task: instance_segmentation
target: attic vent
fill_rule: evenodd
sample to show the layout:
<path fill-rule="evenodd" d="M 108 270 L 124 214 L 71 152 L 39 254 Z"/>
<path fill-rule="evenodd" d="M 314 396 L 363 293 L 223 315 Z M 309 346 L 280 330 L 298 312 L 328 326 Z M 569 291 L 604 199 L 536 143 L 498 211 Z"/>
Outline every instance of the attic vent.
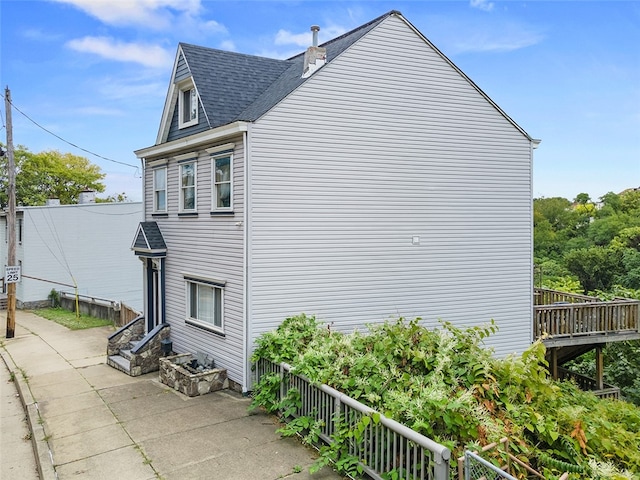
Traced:
<path fill-rule="evenodd" d="M 315 25 L 310 27 L 313 34 L 313 41 L 312 46 L 308 47 L 304 57 L 303 70 L 302 78 L 307 78 L 326 63 L 326 48 L 318 47 L 318 34 L 320 27 Z"/>

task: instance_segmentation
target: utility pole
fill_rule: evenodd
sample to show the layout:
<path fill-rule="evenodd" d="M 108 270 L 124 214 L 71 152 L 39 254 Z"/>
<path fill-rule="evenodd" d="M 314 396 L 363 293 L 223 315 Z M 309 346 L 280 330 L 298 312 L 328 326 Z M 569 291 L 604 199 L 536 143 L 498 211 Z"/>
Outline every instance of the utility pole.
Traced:
<path fill-rule="evenodd" d="M 16 262 L 16 237 L 15 233 L 16 215 L 15 180 L 15 168 L 12 125 L 12 110 L 10 92 L 8 85 L 5 90 L 6 133 L 7 143 L 8 169 L 8 209 L 7 218 L 8 250 L 7 266 L 15 266 Z M 13 338 L 15 333 L 16 293 L 16 285 L 15 281 L 11 281 L 7 286 L 7 315 L 6 338 Z M 10 280 L 5 277 L 5 281 Z"/>

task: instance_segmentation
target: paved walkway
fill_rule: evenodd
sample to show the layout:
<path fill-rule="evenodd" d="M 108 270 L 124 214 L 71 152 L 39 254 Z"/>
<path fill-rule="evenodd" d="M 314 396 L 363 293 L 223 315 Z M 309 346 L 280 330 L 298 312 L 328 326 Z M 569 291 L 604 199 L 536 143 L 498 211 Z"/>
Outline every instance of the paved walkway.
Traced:
<path fill-rule="evenodd" d="M 105 365 L 106 339 L 112 329 L 106 327 L 74 331 L 27 312 L 17 311 L 15 339 L 6 339 L 6 310 L 0 314 L 1 343 L 0 353 L 22 396 L 16 398 L 2 378 L 2 478 L 29 479 L 28 473 L 33 473 L 33 464 L 6 465 L 16 473 L 5 473 L 5 460 L 26 443 L 27 433 L 15 426 L 5 435 L 5 421 L 20 425 L 23 415 L 3 413 L 20 398 L 26 409 L 41 480 L 70 479 L 125 479 L 129 480 L 174 479 L 258 479 L 325 480 L 342 478 L 326 467 L 311 477 L 308 470 L 316 454 L 294 439 L 280 438 L 273 417 L 260 413 L 248 414 L 250 400 L 232 392 L 217 392 L 191 399 L 159 383 L 157 373 L 132 378 Z"/>
<path fill-rule="evenodd" d="M 26 415 L 14 380 L 4 365 L 0 365 L 0 479 L 38 480 L 38 473 L 31 441 L 31 435 L 26 420 Z"/>

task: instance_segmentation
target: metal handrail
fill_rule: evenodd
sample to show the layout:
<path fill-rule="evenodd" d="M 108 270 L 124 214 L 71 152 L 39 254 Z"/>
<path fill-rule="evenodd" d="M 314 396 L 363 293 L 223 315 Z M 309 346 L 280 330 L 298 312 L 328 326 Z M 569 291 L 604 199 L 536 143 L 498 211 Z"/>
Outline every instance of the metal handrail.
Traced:
<path fill-rule="evenodd" d="M 284 398 L 290 388 L 298 386 L 302 397 L 302 406 L 297 416 L 312 415 L 324 423 L 320 437 L 325 442 L 332 443 L 332 435 L 337 429 L 337 423 L 347 417 L 350 426 L 355 426 L 362 415 L 379 415 L 379 421 L 369 423 L 365 428 L 361 442 L 350 445 L 349 453 L 357 457 L 363 470 L 372 478 L 381 480 L 386 473 L 395 471 L 399 479 L 448 480 L 451 452 L 448 448 L 365 405 L 332 387 L 322 384 L 315 384 L 304 376 L 292 373 L 292 367 L 286 363 L 277 364 L 266 359 L 260 359 L 257 364 L 257 380 L 267 372 L 278 373 L 280 377 L 280 398 Z"/>

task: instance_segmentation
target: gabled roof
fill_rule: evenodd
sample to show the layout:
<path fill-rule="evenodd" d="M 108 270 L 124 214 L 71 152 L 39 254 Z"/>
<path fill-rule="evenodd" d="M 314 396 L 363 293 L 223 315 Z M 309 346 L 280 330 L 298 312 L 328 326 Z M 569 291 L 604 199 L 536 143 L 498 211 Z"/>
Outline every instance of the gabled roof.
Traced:
<path fill-rule="evenodd" d="M 133 250 L 136 255 L 147 257 L 166 257 L 167 248 L 162 234 L 156 221 L 151 221 L 149 222 L 141 222 L 138 226 L 131 249 Z"/>
<path fill-rule="evenodd" d="M 157 143 L 165 142 L 177 101 L 177 95 L 174 89 L 178 64 L 184 59 L 199 97 L 208 125 L 211 129 L 239 121 L 255 121 L 276 105 L 310 77 L 302 79 L 304 52 L 286 60 L 280 60 L 237 53 L 183 43 L 179 43 L 169 94 L 166 102 Z M 387 17 L 400 12 L 391 11 L 355 29 L 319 46 L 327 48 L 327 64 L 333 60 Z M 191 134 L 185 129 L 185 136 Z"/>
<path fill-rule="evenodd" d="M 236 121 L 255 121 L 308 79 L 302 77 L 304 52 L 287 60 L 290 66 L 287 70 L 242 112 L 237 116 Z M 363 36 L 389 16 L 393 14 L 399 14 L 399 12 L 391 11 L 343 35 L 321 45 L 327 50 L 327 64 L 334 60 Z"/>
<path fill-rule="evenodd" d="M 172 141 L 227 125 L 256 121 L 314 75 L 302 79 L 304 52 L 286 60 L 272 59 L 180 43 L 178 49 L 171 82 L 156 143 L 156 147 L 167 142 L 173 116 L 177 105 L 177 93 L 176 84 L 179 67 L 184 70 L 180 73 L 180 81 L 190 74 L 199 97 L 204 115 L 198 126 L 186 128 L 172 135 Z M 390 16 L 398 16 L 463 77 L 535 146 L 540 142 L 531 137 L 467 76 L 397 11 L 393 10 L 320 46 L 326 48 L 328 65 L 346 50 Z M 153 148 L 136 151 L 137 156 L 142 156 Z"/>
<path fill-rule="evenodd" d="M 236 121 L 239 113 L 243 111 L 288 69 L 291 62 L 236 53 L 187 44 L 180 43 L 180 48 L 190 71 L 204 110 L 208 119 L 209 127 L 213 128 Z"/>

